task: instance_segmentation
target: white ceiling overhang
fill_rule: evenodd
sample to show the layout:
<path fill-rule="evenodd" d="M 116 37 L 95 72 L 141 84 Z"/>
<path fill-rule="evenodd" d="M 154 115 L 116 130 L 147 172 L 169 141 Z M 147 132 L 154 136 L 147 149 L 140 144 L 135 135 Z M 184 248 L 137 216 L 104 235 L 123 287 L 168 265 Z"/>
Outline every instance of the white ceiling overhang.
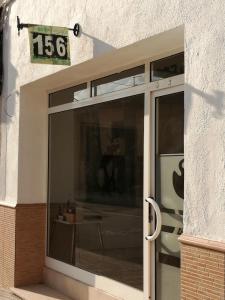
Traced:
<path fill-rule="evenodd" d="M 106 74 L 112 73 L 126 65 L 133 64 L 142 60 L 148 59 L 173 50 L 184 47 L 184 30 L 183 26 L 180 26 L 171 30 L 158 34 L 122 48 L 113 50 L 101 56 L 67 68 L 29 83 L 23 86 L 24 88 L 29 87 L 33 87 L 43 89 L 47 91 L 51 91 L 59 89 L 66 86 L 71 86 L 77 83 L 88 80 L 96 76 L 103 76 Z"/>

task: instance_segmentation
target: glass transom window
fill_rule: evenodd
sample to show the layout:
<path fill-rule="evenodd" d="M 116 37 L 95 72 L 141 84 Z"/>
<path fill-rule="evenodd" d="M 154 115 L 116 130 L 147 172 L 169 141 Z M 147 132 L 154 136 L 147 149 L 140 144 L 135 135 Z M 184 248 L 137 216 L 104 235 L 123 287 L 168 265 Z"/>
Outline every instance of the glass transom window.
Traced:
<path fill-rule="evenodd" d="M 184 54 L 183 52 L 168 57 L 162 58 L 162 59 L 151 62 L 150 66 L 151 68 L 151 76 L 150 81 L 155 81 L 166 78 L 182 74 L 184 73 Z"/>
<path fill-rule="evenodd" d="M 88 89 L 87 88 L 87 83 L 85 83 L 65 89 L 52 93 L 49 96 L 49 107 L 52 107 L 65 104 L 67 103 L 79 101 L 84 100 L 90 97 L 90 93 Z"/>
<path fill-rule="evenodd" d="M 100 78 L 96 80 L 92 81 L 91 85 L 92 87 L 92 96 L 102 95 L 116 91 L 125 89 L 136 86 L 141 85 L 145 83 L 144 73 L 145 69 L 143 64 L 140 66 L 136 67 L 122 72 L 110 75 L 106 77 Z"/>

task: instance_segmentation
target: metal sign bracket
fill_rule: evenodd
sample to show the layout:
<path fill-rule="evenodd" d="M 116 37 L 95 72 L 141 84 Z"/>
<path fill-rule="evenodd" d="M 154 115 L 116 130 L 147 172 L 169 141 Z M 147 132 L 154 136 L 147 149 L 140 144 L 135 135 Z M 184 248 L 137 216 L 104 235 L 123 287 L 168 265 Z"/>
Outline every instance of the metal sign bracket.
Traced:
<path fill-rule="evenodd" d="M 20 35 L 20 31 L 24 28 L 29 28 L 27 27 L 32 26 L 35 24 L 21 23 L 20 20 L 19 16 L 17 16 L 17 23 L 18 35 Z M 74 27 L 72 28 L 68 28 L 69 31 L 73 31 L 74 36 L 77 37 L 79 36 L 80 32 L 80 27 L 79 23 L 75 23 Z"/>

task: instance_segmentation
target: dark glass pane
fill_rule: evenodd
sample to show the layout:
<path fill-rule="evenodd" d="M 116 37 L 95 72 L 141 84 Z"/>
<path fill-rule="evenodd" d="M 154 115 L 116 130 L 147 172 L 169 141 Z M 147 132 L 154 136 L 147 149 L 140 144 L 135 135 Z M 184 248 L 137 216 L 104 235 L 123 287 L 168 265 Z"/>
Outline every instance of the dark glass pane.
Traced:
<path fill-rule="evenodd" d="M 157 148 L 157 153 L 160 154 L 166 153 L 169 154 L 179 153 L 183 153 L 184 124 L 184 102 L 182 101 L 183 97 L 183 92 L 169 95 L 162 96 L 156 99 L 156 116 L 158 120 L 158 135 L 157 137 L 158 141 Z"/>
<path fill-rule="evenodd" d="M 49 115 L 50 130 L 49 135 L 49 206 L 48 214 L 49 226 L 48 255 L 56 259 L 76 266 L 93 273 L 102 275 L 135 287 L 141 289 L 143 284 L 143 168 L 144 96 L 139 95 L 91 106 Z"/>
<path fill-rule="evenodd" d="M 60 105 L 76 101 L 87 99 L 90 95 L 89 91 L 87 89 L 87 84 L 85 83 L 73 87 L 58 91 L 49 95 L 49 107 L 57 106 Z"/>
<path fill-rule="evenodd" d="M 137 67 L 127 70 L 105 77 L 92 81 L 92 96 L 95 96 L 104 94 L 119 90 L 125 89 L 131 87 L 139 85 L 144 84 L 144 65 L 142 65 Z"/>
<path fill-rule="evenodd" d="M 180 53 L 175 55 L 158 60 L 151 63 L 151 77 L 150 81 L 155 81 L 173 76 L 179 75 L 184 73 L 184 53 Z"/>
<path fill-rule="evenodd" d="M 158 300 L 165 300 L 169 299 L 180 300 L 180 245 L 178 239 L 183 230 L 183 209 L 184 187 L 184 162 L 183 147 L 184 125 L 184 92 L 179 93 L 161 96 L 156 99 L 156 188 L 156 199 L 160 207 L 162 219 L 162 228 L 161 233 L 156 242 L 156 291 Z"/>

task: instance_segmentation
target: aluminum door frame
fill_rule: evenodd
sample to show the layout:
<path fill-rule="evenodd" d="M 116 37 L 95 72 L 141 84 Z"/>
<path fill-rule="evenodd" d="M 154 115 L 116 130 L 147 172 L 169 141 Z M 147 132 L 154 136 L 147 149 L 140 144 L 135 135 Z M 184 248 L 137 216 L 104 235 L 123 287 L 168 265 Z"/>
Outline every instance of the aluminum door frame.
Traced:
<path fill-rule="evenodd" d="M 180 76 L 176 76 L 171 84 L 171 79 L 164 79 L 157 82 L 150 83 L 156 85 L 154 90 L 152 84 L 147 92 L 146 90 L 145 97 L 144 127 L 144 199 L 150 197 L 155 199 L 155 142 L 156 144 L 155 125 L 156 118 L 155 111 L 155 104 L 156 98 L 162 96 L 176 93 L 180 92 L 184 92 L 184 85 Z M 144 201 L 143 213 L 144 214 L 143 218 L 144 226 L 143 230 L 144 234 L 144 244 L 143 248 L 144 254 L 144 274 L 143 278 L 144 284 L 144 300 L 156 300 L 155 281 L 156 276 L 155 263 L 155 241 L 150 241 L 145 238 L 152 234 L 155 229 L 155 214 L 153 214 L 152 219 L 151 226 L 149 220 L 149 203 L 146 201 Z"/>

